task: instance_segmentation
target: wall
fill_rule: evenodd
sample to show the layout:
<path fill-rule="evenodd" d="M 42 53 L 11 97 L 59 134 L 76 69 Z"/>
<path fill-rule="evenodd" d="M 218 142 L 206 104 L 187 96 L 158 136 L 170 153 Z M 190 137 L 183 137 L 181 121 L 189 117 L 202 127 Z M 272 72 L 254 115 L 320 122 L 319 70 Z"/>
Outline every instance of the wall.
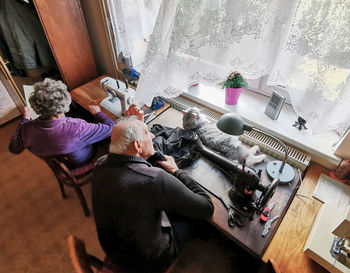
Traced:
<path fill-rule="evenodd" d="M 96 64 L 99 75 L 104 75 L 115 76 L 116 72 L 114 68 L 112 57 L 109 46 L 107 36 L 105 30 L 102 12 L 100 6 L 100 0 L 80 0 L 89 35 L 92 46 Z"/>

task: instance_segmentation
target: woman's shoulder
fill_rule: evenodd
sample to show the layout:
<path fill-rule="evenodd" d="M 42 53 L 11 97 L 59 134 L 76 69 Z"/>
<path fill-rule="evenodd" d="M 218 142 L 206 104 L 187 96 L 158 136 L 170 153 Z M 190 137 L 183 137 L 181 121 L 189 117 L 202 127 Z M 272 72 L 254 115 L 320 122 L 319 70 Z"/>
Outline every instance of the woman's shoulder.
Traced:
<path fill-rule="evenodd" d="M 36 121 L 36 119 L 32 120 L 24 119 L 18 124 L 20 130 L 22 130 L 24 128 L 29 128 L 35 125 Z"/>
<path fill-rule="evenodd" d="M 86 121 L 80 118 L 76 118 L 64 116 L 63 119 L 64 119 L 68 122 L 86 122 Z"/>
<path fill-rule="evenodd" d="M 79 118 L 65 117 L 65 123 L 76 125 L 87 125 L 92 124 L 84 120 Z"/>

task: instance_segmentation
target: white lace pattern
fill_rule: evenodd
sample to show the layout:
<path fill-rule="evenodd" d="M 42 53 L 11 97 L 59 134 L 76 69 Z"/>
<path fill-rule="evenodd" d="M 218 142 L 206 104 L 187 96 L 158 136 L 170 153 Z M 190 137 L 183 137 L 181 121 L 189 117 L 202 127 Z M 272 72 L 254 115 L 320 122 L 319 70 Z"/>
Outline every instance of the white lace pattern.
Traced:
<path fill-rule="evenodd" d="M 216 84 L 223 82 L 231 71 L 240 71 L 247 79 L 256 79 L 264 75 L 270 74 L 268 83 L 274 85 L 279 84 L 285 86 L 290 94 L 295 111 L 307 120 L 314 132 L 335 129 L 343 133 L 349 125 L 350 117 L 349 69 L 350 65 L 350 1 L 342 0 L 248 0 L 242 1 L 220 0 L 173 0 L 162 2 L 154 29 L 151 36 L 138 87 L 136 101 L 140 104 L 144 103 L 149 104 L 154 96 L 175 97 L 192 83 Z"/>
<path fill-rule="evenodd" d="M 161 0 L 108 0 L 109 9 L 114 32 L 113 32 L 117 45 L 117 53 L 122 52 L 123 56 L 127 58 L 130 57 L 134 49 L 134 45 L 137 40 L 142 40 L 149 37 L 152 32 L 161 2 Z"/>

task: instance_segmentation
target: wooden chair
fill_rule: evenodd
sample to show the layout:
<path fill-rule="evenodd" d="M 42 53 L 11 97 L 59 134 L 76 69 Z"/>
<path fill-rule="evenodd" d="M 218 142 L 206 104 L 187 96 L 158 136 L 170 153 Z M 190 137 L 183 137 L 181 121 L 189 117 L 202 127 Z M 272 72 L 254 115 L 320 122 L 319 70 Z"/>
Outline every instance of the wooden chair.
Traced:
<path fill-rule="evenodd" d="M 64 185 L 71 187 L 74 189 L 79 199 L 85 215 L 86 217 L 90 217 L 90 212 L 87 205 L 85 198 L 81 189 L 82 186 L 90 182 L 92 172 L 95 162 L 92 162 L 88 165 L 81 168 L 76 169 L 72 170 L 68 169 L 68 168 L 64 162 L 67 162 L 67 158 L 62 155 L 58 155 L 60 156 L 55 156 L 42 158 L 49 166 L 57 179 L 62 195 L 65 200 L 66 196 Z"/>
<path fill-rule="evenodd" d="M 101 270 L 103 266 L 103 262 L 99 259 L 94 256 L 87 253 L 86 250 L 84 241 L 74 236 L 69 236 L 68 239 L 68 243 L 69 253 L 71 260 L 73 266 L 76 272 L 77 273 L 93 273 L 92 267 L 96 268 L 97 270 Z"/>
<path fill-rule="evenodd" d="M 127 273 L 122 271 L 114 266 L 114 270 L 108 269 L 110 268 L 104 266 L 107 260 L 107 264 L 111 265 L 111 261 L 106 257 L 104 261 L 102 261 L 94 256 L 86 252 L 85 244 L 84 241 L 78 238 L 73 235 L 68 237 L 68 243 L 69 253 L 71 260 L 73 266 L 76 272 L 77 273 L 93 273 L 93 268 L 97 269 L 96 273 Z"/>

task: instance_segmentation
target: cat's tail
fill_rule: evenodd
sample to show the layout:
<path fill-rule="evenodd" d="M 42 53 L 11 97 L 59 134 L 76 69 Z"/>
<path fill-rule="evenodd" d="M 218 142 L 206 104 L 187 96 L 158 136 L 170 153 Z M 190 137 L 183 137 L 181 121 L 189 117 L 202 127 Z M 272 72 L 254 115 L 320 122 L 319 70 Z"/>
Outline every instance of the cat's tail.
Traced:
<path fill-rule="evenodd" d="M 247 159 L 246 160 L 246 165 L 248 166 L 252 166 L 265 160 L 266 158 L 266 156 L 264 154 L 256 155 L 255 154 L 260 151 L 259 146 L 257 145 L 254 146 L 249 149 L 242 145 L 239 145 L 237 148 L 238 155 L 238 159 L 241 164 L 243 158 Z"/>

